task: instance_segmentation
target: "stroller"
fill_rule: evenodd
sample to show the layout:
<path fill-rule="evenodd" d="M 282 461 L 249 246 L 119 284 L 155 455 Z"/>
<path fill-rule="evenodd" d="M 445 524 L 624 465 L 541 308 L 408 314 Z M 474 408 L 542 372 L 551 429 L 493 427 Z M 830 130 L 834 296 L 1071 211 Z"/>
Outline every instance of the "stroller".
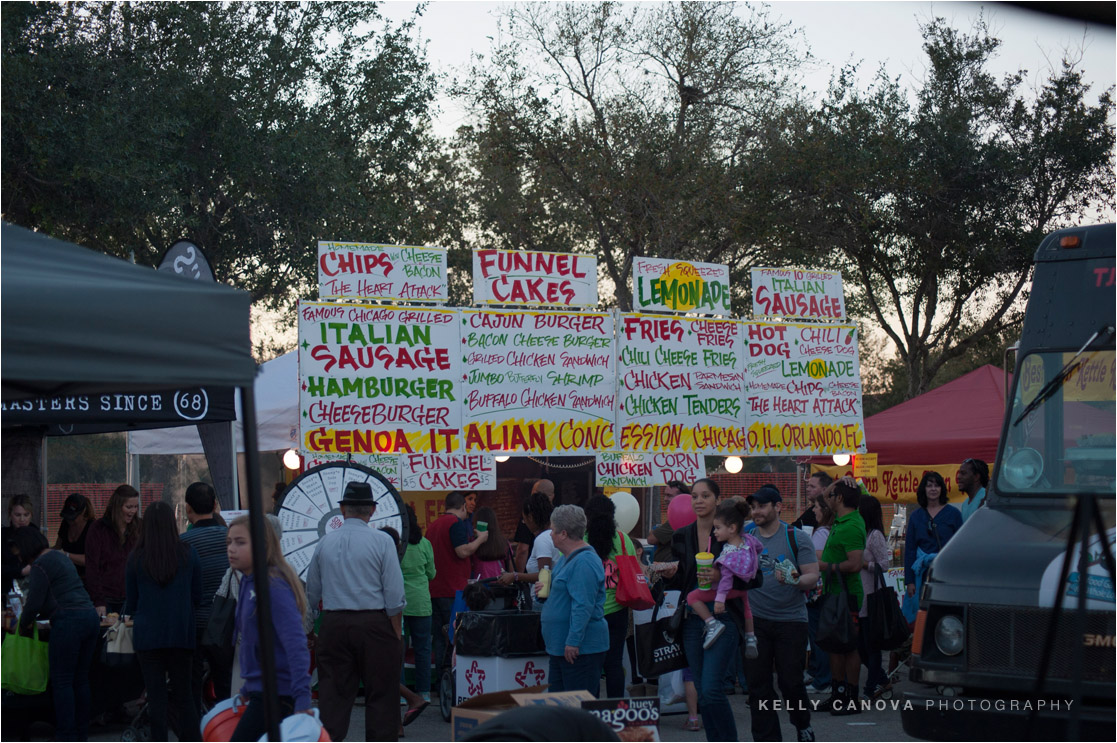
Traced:
<path fill-rule="evenodd" d="M 445 632 L 447 637 L 446 649 L 442 664 L 444 669 L 439 681 L 439 708 L 444 721 L 450 722 L 453 708 L 456 703 L 456 653 L 454 643 L 455 631 L 460 624 L 460 615 L 467 612 L 496 611 L 530 611 L 532 603 L 529 584 L 519 583 L 508 586 L 500 585 L 495 577 L 477 581 L 468 585 L 464 591 L 457 592 L 451 610 L 450 624 L 440 629 Z"/>
<path fill-rule="evenodd" d="M 150 710 L 146 688 L 140 697 L 124 706 L 130 717 L 128 725 L 121 733 L 120 740 L 127 743 L 150 740 Z M 210 677 L 208 662 L 204 667 L 203 675 L 201 716 L 205 715 L 217 702 L 214 685 Z M 200 731 L 185 732 L 180 729 L 176 711 L 173 705 L 168 706 L 168 729 L 174 733 L 178 740 L 194 740 L 200 736 Z"/>

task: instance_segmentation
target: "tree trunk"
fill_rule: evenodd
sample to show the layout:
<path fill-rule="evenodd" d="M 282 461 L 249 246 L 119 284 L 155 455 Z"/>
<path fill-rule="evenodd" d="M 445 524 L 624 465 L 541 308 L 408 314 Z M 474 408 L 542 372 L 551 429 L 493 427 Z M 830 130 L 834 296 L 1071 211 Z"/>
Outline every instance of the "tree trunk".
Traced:
<path fill-rule="evenodd" d="M 40 428 L 32 427 L 4 428 L 0 438 L 4 455 L 4 464 L 0 478 L 0 489 L 3 493 L 5 513 L 9 499 L 14 495 L 23 494 L 30 496 L 35 504 L 32 521 L 41 526 L 45 523 L 44 483 L 42 467 L 42 457 L 44 434 Z"/>

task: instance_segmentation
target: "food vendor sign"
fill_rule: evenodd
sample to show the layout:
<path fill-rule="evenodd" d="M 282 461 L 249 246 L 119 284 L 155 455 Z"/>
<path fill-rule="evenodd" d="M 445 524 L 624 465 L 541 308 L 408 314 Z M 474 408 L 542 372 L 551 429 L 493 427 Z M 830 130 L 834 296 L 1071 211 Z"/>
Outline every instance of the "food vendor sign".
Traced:
<path fill-rule="evenodd" d="M 747 389 L 744 399 L 748 415 L 748 451 L 755 455 L 804 455 L 866 452 L 856 327 L 848 325 L 785 324 L 781 323 L 745 323 Z"/>
<path fill-rule="evenodd" d="M 466 454 L 456 453 L 414 453 L 399 455 L 403 483 L 403 489 L 409 491 L 496 490 L 496 465 L 493 455 L 485 453 Z"/>
<path fill-rule="evenodd" d="M 723 315 L 731 315 L 731 305 L 729 293 L 729 267 L 722 264 L 696 263 L 667 259 L 638 257 L 633 259 L 632 273 L 634 310 L 642 312 L 680 312 Z"/>
<path fill-rule="evenodd" d="M 594 306 L 598 303 L 596 258 L 587 255 L 545 252 L 493 250 L 474 250 L 473 255 L 473 295 L 475 304 L 566 307 L 571 308 Z"/>
<path fill-rule="evenodd" d="M 462 374 L 457 312 L 452 310 L 312 302 L 299 302 L 300 447 L 312 452 L 368 453 L 454 452 L 460 447 L 461 410 L 458 384 Z"/>
<path fill-rule="evenodd" d="M 751 272 L 753 296 L 753 318 L 758 319 L 804 320 L 830 322 L 841 322 L 846 318 L 841 273 L 829 271 L 783 268 L 753 268 Z"/>
<path fill-rule="evenodd" d="M 318 241 L 319 299 L 326 300 L 347 298 L 352 299 L 431 302 L 445 303 L 448 298 L 447 265 L 447 252 L 445 248 L 422 246 L 405 246 L 346 242 Z"/>
<path fill-rule="evenodd" d="M 621 315 L 618 330 L 618 400 L 617 423 L 621 450 L 641 452 L 694 452 L 708 454 L 737 454 L 747 451 L 746 427 L 743 323 L 739 320 L 695 318 L 631 313 Z"/>
<path fill-rule="evenodd" d="M 616 447 L 614 422 L 616 370 L 614 344 L 614 317 L 609 313 L 506 310 L 461 310 L 462 416 L 465 452 L 556 454 L 591 454 Z"/>
<path fill-rule="evenodd" d="M 673 481 L 694 482 L 706 477 L 705 455 L 694 453 L 670 452 L 602 452 L 596 455 L 595 470 L 596 486 L 624 488 L 663 485 Z"/>
<path fill-rule="evenodd" d="M 394 454 L 362 454 L 313 452 L 300 448 L 299 453 L 302 460 L 302 467 L 303 471 L 325 464 L 341 462 L 350 462 L 365 466 L 379 473 L 394 487 L 398 490 L 402 490 L 402 481 L 400 475 L 400 464 L 399 457 Z"/>

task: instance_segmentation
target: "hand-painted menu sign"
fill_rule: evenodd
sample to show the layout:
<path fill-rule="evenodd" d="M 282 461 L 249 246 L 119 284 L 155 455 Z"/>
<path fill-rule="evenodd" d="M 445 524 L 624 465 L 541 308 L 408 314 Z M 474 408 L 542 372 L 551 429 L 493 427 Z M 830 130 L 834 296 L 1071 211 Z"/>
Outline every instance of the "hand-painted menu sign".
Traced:
<path fill-rule="evenodd" d="M 683 312 L 703 314 L 729 315 L 731 311 L 729 291 L 729 271 L 727 265 L 685 262 L 668 259 L 638 257 L 633 259 L 632 275 L 634 309 L 641 312 Z"/>
<path fill-rule="evenodd" d="M 523 251 L 476 250 L 473 254 L 473 281 L 474 303 L 482 304 L 535 306 L 578 307 L 593 307 L 598 303 L 596 257 L 578 254 Z"/>
<path fill-rule="evenodd" d="M 343 463 L 350 462 L 365 466 L 379 473 L 398 490 L 402 489 L 399 457 L 394 454 L 363 454 L 312 452 L 305 449 L 300 449 L 303 470 L 307 470 L 327 463 Z"/>
<path fill-rule="evenodd" d="M 773 318 L 839 322 L 845 319 L 844 295 L 841 274 L 837 272 L 778 268 L 753 268 L 751 272 L 753 295 L 753 316 L 757 319 Z"/>
<path fill-rule="evenodd" d="M 403 480 L 403 489 L 409 491 L 496 490 L 496 470 L 495 461 L 492 454 L 414 453 L 400 455 L 400 467 Z"/>
<path fill-rule="evenodd" d="M 549 454 L 585 454 L 616 447 L 614 427 L 615 387 L 614 318 L 611 314 L 580 312 L 461 310 L 461 326 L 463 435 L 465 451 Z"/>
<path fill-rule="evenodd" d="M 345 298 L 427 302 L 445 302 L 448 298 L 447 265 L 447 252 L 445 248 L 417 246 L 404 246 L 346 242 L 319 241 L 318 249 L 319 298 L 325 300 Z"/>
<path fill-rule="evenodd" d="M 656 452 L 697 452 L 709 454 L 733 454 L 747 451 L 744 396 L 745 382 L 741 321 L 634 314 L 622 314 L 618 331 L 618 384 L 619 396 L 617 418 L 621 450 Z"/>
<path fill-rule="evenodd" d="M 312 452 L 395 453 L 456 451 L 460 445 L 461 411 L 458 382 L 462 375 L 457 313 L 451 310 L 302 302 L 299 307 L 300 446 Z"/>
<path fill-rule="evenodd" d="M 799 455 L 865 452 L 861 383 L 859 371 L 857 333 L 855 326 L 764 323 L 745 323 L 743 336 L 747 342 L 746 361 L 747 390 L 744 398 L 749 418 L 747 451 L 756 455 Z"/>
<path fill-rule="evenodd" d="M 697 453 L 601 452 L 596 455 L 595 469 L 596 485 L 604 487 L 649 487 L 674 481 L 693 482 L 706 477 L 705 456 Z"/>

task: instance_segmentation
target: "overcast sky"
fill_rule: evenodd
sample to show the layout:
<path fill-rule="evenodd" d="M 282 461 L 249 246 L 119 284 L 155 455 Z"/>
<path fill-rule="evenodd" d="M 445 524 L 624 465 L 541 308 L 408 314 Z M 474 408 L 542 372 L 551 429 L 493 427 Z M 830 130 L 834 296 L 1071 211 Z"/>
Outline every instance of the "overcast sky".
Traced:
<path fill-rule="evenodd" d="M 802 29 L 818 65 L 803 77 L 808 89 L 823 93 L 833 72 L 847 62 L 860 62 L 861 80 L 867 84 L 882 62 L 891 76 L 902 75 L 904 83 L 913 84 L 921 78 L 924 68 L 919 23 L 935 16 L 945 17 L 961 30 L 969 30 L 973 20 L 983 10 L 994 34 L 1004 42 L 993 67 L 1000 74 L 1027 68 L 1030 82 L 1040 82 L 1068 49 L 1083 50 L 1081 66 L 1094 86 L 1089 100 L 1114 83 L 1117 69 L 1114 29 L 1032 12 L 999 3 L 955 2 L 817 2 L 782 1 L 770 3 L 775 14 Z M 462 71 L 474 52 L 486 53 L 496 32 L 499 9 L 511 3 L 464 0 L 433 0 L 419 22 L 419 37 L 428 41 L 428 57 L 433 70 L 451 75 Z M 465 119 L 461 107 L 442 94 L 438 101 L 441 112 L 434 127 L 439 134 L 448 135 Z M 396 22 L 407 18 L 418 3 L 398 0 L 382 5 L 383 15 Z"/>

